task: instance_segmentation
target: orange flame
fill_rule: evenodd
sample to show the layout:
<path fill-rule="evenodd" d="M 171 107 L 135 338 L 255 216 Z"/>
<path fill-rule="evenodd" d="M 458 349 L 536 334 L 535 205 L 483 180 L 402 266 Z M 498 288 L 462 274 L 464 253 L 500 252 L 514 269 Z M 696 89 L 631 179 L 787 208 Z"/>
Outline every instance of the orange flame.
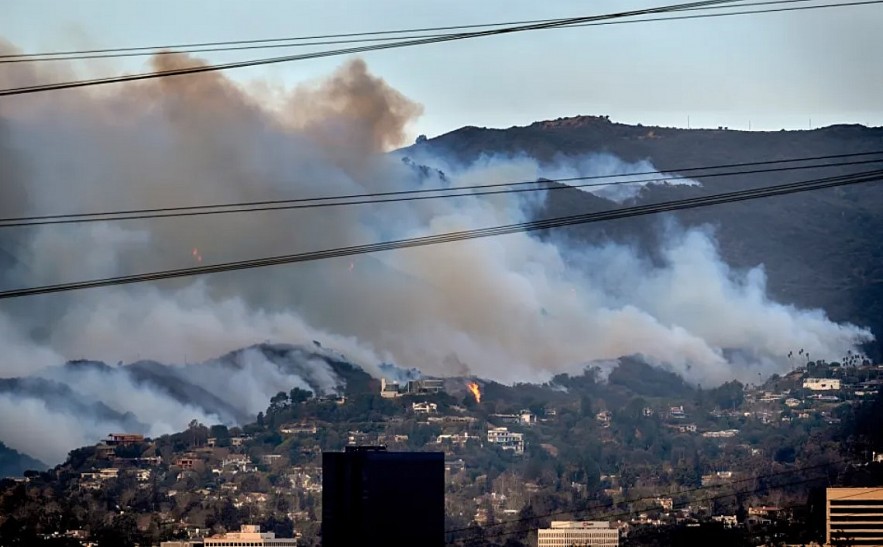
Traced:
<path fill-rule="evenodd" d="M 467 387 L 474 397 L 477 403 L 481 403 L 481 392 L 479 384 L 475 383 L 476 382 L 467 383 Z"/>

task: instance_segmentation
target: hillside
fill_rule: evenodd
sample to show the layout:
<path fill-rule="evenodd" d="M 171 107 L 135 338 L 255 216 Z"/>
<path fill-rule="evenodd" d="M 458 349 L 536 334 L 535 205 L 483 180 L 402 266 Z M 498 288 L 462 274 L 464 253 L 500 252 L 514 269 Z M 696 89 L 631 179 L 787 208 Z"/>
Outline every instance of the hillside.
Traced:
<path fill-rule="evenodd" d="M 283 386 L 296 386 L 318 396 L 344 394 L 353 389 L 364 389 L 372 377 L 339 354 L 314 345 L 262 344 L 240 349 L 204 362 L 181 365 L 142 361 L 114 366 L 95 361 L 80 360 L 36 371 L 28 376 L 17 378 L 0 378 L 0 393 L 13 407 L 8 420 L 0 424 L 0 440 L 50 463 L 58 463 L 72 449 L 79 445 L 93 443 L 110 432 L 123 431 L 149 435 L 169 433 L 182 429 L 193 419 L 232 426 L 250 422 L 266 405 L 266 401 Z M 49 433 L 45 438 L 27 434 L 31 429 Z"/>
<path fill-rule="evenodd" d="M 770 294 L 775 300 L 800 306 L 824 309 L 832 319 L 870 327 L 879 340 L 883 335 L 883 246 L 877 234 L 883 233 L 883 192 L 876 183 L 672 213 L 683 226 L 712 225 L 724 260 L 732 267 L 743 269 L 764 265 Z M 500 130 L 466 127 L 402 150 L 404 155 L 428 152 L 468 164 L 482 156 L 526 154 L 543 163 L 563 157 L 609 152 L 627 162 L 650 161 L 658 170 L 675 172 L 687 168 L 883 150 L 883 128 L 835 126 L 810 131 L 755 132 L 634 126 L 611 122 L 605 117 L 579 116 Z M 731 177 L 696 178 L 702 186 L 658 186 L 645 188 L 634 201 L 637 205 L 760 186 L 785 183 L 878 168 L 879 164 L 855 166 Z M 660 217 L 649 217 L 569 228 L 566 235 L 586 243 L 611 241 L 636 243 L 652 256 L 664 232 Z M 613 202 L 575 189 L 549 192 L 544 207 L 535 212 L 536 217 L 547 218 L 615 207 Z M 867 350 L 880 354 L 879 342 Z"/>
<path fill-rule="evenodd" d="M 771 535 L 796 544 L 819 538 L 825 518 L 808 503 L 828 484 L 873 485 L 883 473 L 882 465 L 862 463 L 883 446 L 876 423 L 883 399 L 870 397 L 863 385 L 883 385 L 883 366 L 816 362 L 753 388 L 734 381 L 708 391 L 691 386 L 675 375 L 628 357 L 613 365 L 605 383 L 597 367 L 578 375 L 558 374 L 549 383 L 506 385 L 474 378 L 447 378 L 443 392 L 433 393 L 423 383 L 380 396 L 380 387 L 352 368 L 345 397 L 316 397 L 297 387 L 276 393 L 254 422 L 241 427 L 209 426 L 194 420 L 182 432 L 150 438 L 121 434 L 72 451 L 63 464 L 20 480 L 0 480 L 0 545 L 82 545 L 91 540 L 101 547 L 146 545 L 173 538 L 200 537 L 254 522 L 287 538 L 298 533 L 301 545 L 321 544 L 322 451 L 338 451 L 349 445 L 387 445 L 391 450 L 444 451 L 447 542 L 452 545 L 536 545 L 535 529 L 562 515 L 590 515 L 594 519 L 617 519 L 628 533 L 628 545 L 668 545 L 667 536 L 691 531 L 716 532 L 736 545 L 757 545 Z M 837 379 L 842 387 L 824 399 L 802 385 L 806 377 Z M 739 527 L 719 531 L 714 520 L 722 515 L 739 515 Z M 779 506 L 771 518 L 751 519 L 751 509 Z M 466 391 L 467 381 L 480 384 L 480 401 Z M 513 435 L 494 439 L 501 426 Z M 752 476 L 766 477 L 754 486 Z"/>
<path fill-rule="evenodd" d="M 7 446 L 0 440 L 0 477 L 6 477 L 21 476 L 25 471 L 32 470 L 42 470 L 47 468 L 47 465 L 25 454 L 23 454 Z"/>

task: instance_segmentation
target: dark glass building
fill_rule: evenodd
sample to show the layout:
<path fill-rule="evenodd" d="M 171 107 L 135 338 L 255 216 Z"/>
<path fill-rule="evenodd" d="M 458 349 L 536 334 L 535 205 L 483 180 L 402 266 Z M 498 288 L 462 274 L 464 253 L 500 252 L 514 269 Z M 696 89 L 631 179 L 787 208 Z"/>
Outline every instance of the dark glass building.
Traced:
<path fill-rule="evenodd" d="M 345 452 L 323 452 L 322 546 L 327 547 L 370 545 L 390 547 L 444 546 L 444 452 L 388 452 L 382 447 L 347 447 Z"/>

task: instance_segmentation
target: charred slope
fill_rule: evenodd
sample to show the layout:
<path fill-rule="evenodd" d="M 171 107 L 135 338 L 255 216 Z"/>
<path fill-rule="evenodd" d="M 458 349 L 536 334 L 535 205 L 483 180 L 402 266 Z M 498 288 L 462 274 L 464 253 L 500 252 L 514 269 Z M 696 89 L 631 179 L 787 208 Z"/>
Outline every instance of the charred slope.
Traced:
<path fill-rule="evenodd" d="M 883 242 L 878 235 L 883 233 L 883 189 L 877 183 L 671 213 L 684 226 L 706 225 L 714 228 L 723 258 L 735 268 L 765 267 L 771 296 L 782 302 L 825 310 L 832 319 L 870 326 L 879 340 L 871 350 L 879 357 L 883 335 Z M 415 145 L 468 163 L 484 154 L 526 154 L 547 162 L 562 154 L 610 153 L 630 162 L 649 160 L 660 170 L 673 171 L 694 166 L 708 166 L 883 150 L 883 128 L 835 126 L 809 131 L 751 132 L 723 130 L 690 130 L 617 124 L 602 117 L 585 116 L 543 122 L 502 130 L 467 127 Z M 702 182 L 702 187 L 660 186 L 646 188 L 635 200 L 637 205 L 879 168 L 880 164 L 730 177 L 691 177 Z M 613 241 L 637 244 L 652 256 L 665 225 L 659 217 L 647 217 L 569 228 L 563 236 L 587 243 Z M 538 218 L 555 217 L 618 207 L 614 203 L 575 189 L 550 192 L 543 208 L 535 213 Z"/>

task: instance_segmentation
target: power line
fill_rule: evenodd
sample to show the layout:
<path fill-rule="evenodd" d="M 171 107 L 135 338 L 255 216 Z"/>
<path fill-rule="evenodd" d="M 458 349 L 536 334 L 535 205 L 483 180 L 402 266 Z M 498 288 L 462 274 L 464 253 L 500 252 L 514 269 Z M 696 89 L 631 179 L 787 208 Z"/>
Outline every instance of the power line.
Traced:
<path fill-rule="evenodd" d="M 0 299 L 4 299 L 77 290 L 162 280 L 304 262 L 387 251 L 526 232 L 639 216 L 784 195 L 814 190 L 883 180 L 883 169 L 864 172 L 754 189 L 610 210 L 606 211 L 475 229 L 411 238 L 270 257 L 209 265 L 175 269 L 82 281 L 9 290 L 0 292 Z"/>
<path fill-rule="evenodd" d="M 639 15 L 636 11 L 606 16 L 596 16 L 556 22 L 467 33 L 428 35 L 418 38 L 372 45 L 278 57 L 256 59 L 223 64 L 205 65 L 161 71 L 85 80 L 75 80 L 0 90 L 0 97 L 69 89 L 116 83 L 121 83 L 177 76 L 196 74 L 281 63 L 346 55 L 398 48 L 432 44 L 502 34 L 538 30 L 646 22 L 655 22 L 783 12 L 816 9 L 883 4 L 883 0 L 866 0 L 856 2 L 829 4 L 822 5 L 722 13 L 617 21 L 605 21 L 604 19 L 631 17 Z M 666 13 L 698 8 L 674 8 L 665 10 L 660 8 L 645 13 Z M 578 24 L 577 20 L 599 21 Z M 720 2 L 730 2 L 739 0 L 716 0 Z M 67 60 L 78 60 L 73 57 Z"/>
<path fill-rule="evenodd" d="M 91 213 L 75 213 L 21 217 L 0 219 L 0 228 L 23 227 L 49 225 L 200 216 L 236 213 L 310 209 L 342 206 L 390 203 L 464 197 L 473 197 L 543 191 L 549 191 L 648 183 L 662 183 L 684 179 L 680 176 L 660 177 L 577 184 L 569 184 L 580 181 L 631 177 L 659 173 L 652 171 L 622 174 L 570 177 L 554 179 L 542 178 L 536 180 L 454 187 L 442 187 L 321 197 L 287 199 L 207 205 L 184 206 Z M 850 161 L 831 163 L 708 173 L 701 173 L 693 176 L 704 178 L 734 176 L 813 169 L 854 166 L 883 162 L 882 157 L 877 159 Z M 678 173 L 715 170 L 739 167 L 801 162 L 829 159 L 882 155 L 883 151 L 802 158 L 669 170 Z"/>
<path fill-rule="evenodd" d="M 600 15 L 559 19 L 548 22 L 513 26 L 427 38 L 401 41 L 295 55 L 267 58 L 213 65 L 207 65 L 147 73 L 45 84 L 0 90 L 0 97 L 56 90 L 77 88 L 114 83 L 128 82 L 182 75 L 203 73 L 286 62 L 413 46 L 424 45 L 497 35 L 555 28 L 585 23 L 672 12 L 694 7 L 700 7 L 735 3 L 739 0 L 700 0 L 702 1 Z"/>
<path fill-rule="evenodd" d="M 438 34 L 413 34 L 421 32 L 459 30 L 552 22 L 559 19 L 537 19 L 533 20 L 390 30 L 264 39 L 240 40 L 145 46 L 0 55 L 0 64 L 51 61 L 68 61 L 160 55 L 165 55 L 269 49 L 360 43 L 453 36 L 458 33 Z M 816 0 L 773 0 L 722 6 L 684 8 L 676 11 L 703 11 L 810 2 Z M 674 20 L 681 20 L 681 17 L 642 19 L 573 25 L 561 28 Z M 867 1 L 807 6 L 798 9 L 815 9 L 867 4 Z M 779 10 L 754 10 L 719 14 L 723 16 L 768 13 Z M 407 36 L 397 36 L 401 34 L 412 34 Z"/>

